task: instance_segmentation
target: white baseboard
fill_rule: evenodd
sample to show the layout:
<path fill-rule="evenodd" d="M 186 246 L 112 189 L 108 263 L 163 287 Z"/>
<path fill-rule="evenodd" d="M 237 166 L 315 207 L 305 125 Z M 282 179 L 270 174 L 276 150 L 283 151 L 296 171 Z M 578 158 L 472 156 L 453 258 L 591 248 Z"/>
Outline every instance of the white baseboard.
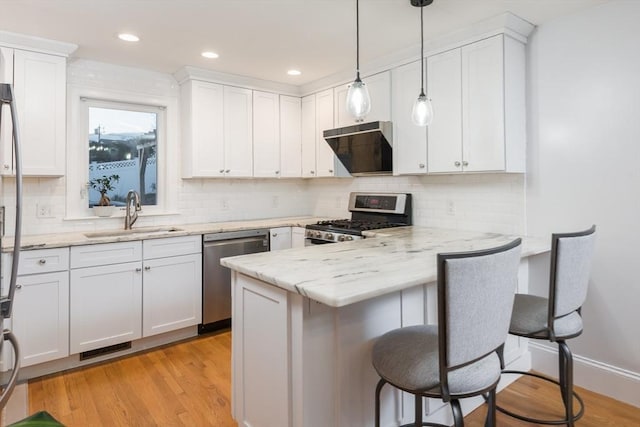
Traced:
<path fill-rule="evenodd" d="M 574 384 L 587 389 L 635 406 L 640 408 L 640 373 L 634 372 L 574 354 Z M 558 378 L 558 349 L 532 341 L 529 341 L 529 350 L 532 355 L 532 369 L 553 377 Z"/>

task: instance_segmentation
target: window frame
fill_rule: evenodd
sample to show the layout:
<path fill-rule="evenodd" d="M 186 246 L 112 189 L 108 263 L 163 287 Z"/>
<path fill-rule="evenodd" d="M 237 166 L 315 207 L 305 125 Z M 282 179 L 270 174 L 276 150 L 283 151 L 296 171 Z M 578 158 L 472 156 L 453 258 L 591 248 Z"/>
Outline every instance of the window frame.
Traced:
<path fill-rule="evenodd" d="M 176 98 L 94 89 L 83 89 L 72 86 L 69 90 L 68 107 L 68 123 L 67 172 L 66 220 L 83 219 L 98 219 L 88 206 L 89 190 L 88 186 L 89 174 L 89 148 L 88 144 L 89 126 L 89 107 L 125 109 L 126 110 L 152 112 L 157 113 L 157 192 L 156 205 L 144 205 L 140 216 L 176 214 L 168 208 L 176 201 L 175 184 L 179 168 L 169 166 L 169 159 L 177 159 L 177 111 L 178 103 Z M 125 208 L 120 208 L 113 217 L 123 217 Z"/>

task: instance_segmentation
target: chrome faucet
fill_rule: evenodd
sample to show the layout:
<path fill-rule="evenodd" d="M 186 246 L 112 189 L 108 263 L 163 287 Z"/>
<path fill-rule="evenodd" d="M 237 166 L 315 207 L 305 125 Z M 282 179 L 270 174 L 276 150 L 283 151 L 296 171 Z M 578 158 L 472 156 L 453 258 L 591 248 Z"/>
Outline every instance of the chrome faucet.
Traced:
<path fill-rule="evenodd" d="M 137 211 L 141 211 L 140 198 L 139 194 L 135 190 L 131 190 L 127 193 L 126 200 L 126 209 L 124 229 L 126 230 L 130 230 L 138 217 Z M 133 211 L 131 210 L 133 206 Z"/>

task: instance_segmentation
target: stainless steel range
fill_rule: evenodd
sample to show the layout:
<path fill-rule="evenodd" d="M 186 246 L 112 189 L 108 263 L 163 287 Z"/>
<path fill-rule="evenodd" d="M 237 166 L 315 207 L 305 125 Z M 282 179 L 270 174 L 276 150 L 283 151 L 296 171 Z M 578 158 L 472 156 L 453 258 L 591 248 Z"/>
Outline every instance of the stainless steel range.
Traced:
<path fill-rule="evenodd" d="M 351 219 L 342 219 L 318 222 L 317 224 L 307 225 L 305 235 L 307 245 L 342 242 L 363 239 L 362 231 L 412 225 L 412 211 L 411 194 L 397 193 L 350 193 L 349 210 L 352 214 Z"/>

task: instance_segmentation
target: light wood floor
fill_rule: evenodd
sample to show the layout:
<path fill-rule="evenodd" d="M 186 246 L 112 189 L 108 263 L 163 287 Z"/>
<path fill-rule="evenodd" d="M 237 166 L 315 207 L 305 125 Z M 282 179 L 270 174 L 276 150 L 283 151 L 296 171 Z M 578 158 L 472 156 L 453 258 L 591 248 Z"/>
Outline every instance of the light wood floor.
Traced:
<path fill-rule="evenodd" d="M 229 331 L 218 334 L 205 336 L 185 342 L 99 365 L 33 380 L 29 384 L 30 414 L 45 409 L 61 422 L 70 427 L 129 426 L 146 426 L 237 427 L 230 415 L 230 365 L 231 335 Z M 561 414 L 560 397 L 551 385 L 523 378 L 498 395 L 498 402 L 520 411 L 539 416 Z M 640 409 L 582 389 L 578 389 L 587 407 L 585 416 L 577 423 L 577 427 L 640 427 Z M 481 407 L 465 419 L 466 427 L 479 427 L 484 425 L 485 408 Z M 502 427 L 520 427 L 532 425 L 499 414 L 498 425 Z M 532 395 L 537 396 L 538 400 L 534 408 Z"/>

